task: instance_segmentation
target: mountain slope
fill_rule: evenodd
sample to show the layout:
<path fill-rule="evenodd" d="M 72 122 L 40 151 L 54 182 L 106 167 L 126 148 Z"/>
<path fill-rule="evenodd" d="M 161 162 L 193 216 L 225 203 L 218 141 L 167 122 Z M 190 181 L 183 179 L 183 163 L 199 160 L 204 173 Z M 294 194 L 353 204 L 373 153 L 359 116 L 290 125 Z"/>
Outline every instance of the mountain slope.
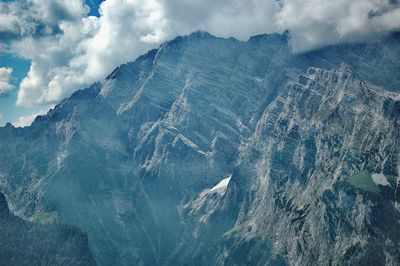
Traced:
<path fill-rule="evenodd" d="M 242 147 L 239 162 L 223 197 L 197 200 L 187 206 L 187 214 L 197 222 L 194 231 L 205 230 L 197 235 L 207 234 L 221 224 L 227 224 L 226 217 L 233 218 L 228 226 L 215 234 L 214 245 L 210 247 L 209 239 L 196 260 L 202 260 L 204 265 L 210 259 L 228 264 L 239 261 L 256 265 L 264 265 L 269 259 L 273 265 L 284 257 L 287 263 L 305 265 L 341 265 L 345 264 L 356 265 L 398 265 L 400 257 L 398 246 L 399 230 L 398 166 L 399 162 L 399 118 L 400 94 L 388 92 L 367 85 L 346 66 L 331 71 L 310 68 L 308 74 L 300 75 L 298 81 L 288 85 L 265 111 L 248 143 Z M 264 253 L 253 253 L 262 248 L 268 257 L 260 257 Z M 215 206 L 211 212 L 206 206 Z"/>
<path fill-rule="evenodd" d="M 74 227 L 61 225 L 41 225 L 25 221 L 10 214 L 8 208 L 4 195 L 0 193 L 0 240 L 1 238 L 0 251 L 1 265 L 96 265 L 90 252 L 88 244 L 87 236 Z"/>
<path fill-rule="evenodd" d="M 385 257 L 387 263 L 399 261 L 394 249 L 398 218 L 396 185 L 398 156 L 398 98 L 400 45 L 398 34 L 373 43 L 334 46 L 303 54 L 291 54 L 286 35 L 275 34 L 255 36 L 244 42 L 233 39 L 218 38 L 207 33 L 199 32 L 166 43 L 131 62 L 117 68 L 102 82 L 77 92 L 26 128 L 15 128 L 10 125 L 0 129 L 0 187 L 10 200 L 13 211 L 20 216 L 37 221 L 53 221 L 77 225 L 87 232 L 97 263 L 101 265 L 144 265 L 207 264 L 210 260 L 215 264 L 271 263 L 308 264 L 346 261 L 342 254 L 353 248 L 349 262 L 361 263 L 373 242 L 379 243 L 375 258 Z M 390 186 L 375 186 L 373 180 L 388 181 Z M 389 218 L 385 221 L 376 221 L 375 211 Z M 317 245 L 307 248 L 311 239 Z M 368 239 L 372 231 L 378 234 Z M 323 259 L 315 254 L 327 254 Z M 348 246 L 349 239 L 355 243 Z"/>

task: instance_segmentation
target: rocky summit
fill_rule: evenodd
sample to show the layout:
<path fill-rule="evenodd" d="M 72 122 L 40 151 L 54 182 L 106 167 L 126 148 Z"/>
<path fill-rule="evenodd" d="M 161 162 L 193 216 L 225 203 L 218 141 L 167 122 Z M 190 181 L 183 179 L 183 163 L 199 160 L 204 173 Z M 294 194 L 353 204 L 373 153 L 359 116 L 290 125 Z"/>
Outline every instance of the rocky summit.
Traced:
<path fill-rule="evenodd" d="M 400 34 L 394 34 L 371 42 L 335 45 L 299 54 L 292 53 L 287 34 L 257 35 L 245 42 L 230 38 L 218 38 L 203 31 L 171 40 L 129 63 L 119 66 L 103 81 L 74 93 L 28 127 L 16 128 L 10 124 L 0 129 L 0 188 L 10 202 L 10 211 L 22 218 L 39 223 L 59 223 L 76 225 L 88 234 L 90 247 L 97 265 L 400 265 L 400 259 L 400 116 Z"/>

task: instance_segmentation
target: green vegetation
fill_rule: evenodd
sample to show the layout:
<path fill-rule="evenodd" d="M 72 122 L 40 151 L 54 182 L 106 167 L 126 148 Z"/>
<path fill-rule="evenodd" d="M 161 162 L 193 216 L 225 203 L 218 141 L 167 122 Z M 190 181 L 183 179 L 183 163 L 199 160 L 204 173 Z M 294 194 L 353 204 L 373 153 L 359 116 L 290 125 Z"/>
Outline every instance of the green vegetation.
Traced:
<path fill-rule="evenodd" d="M 371 175 L 367 170 L 364 170 L 359 173 L 355 175 L 349 177 L 349 181 L 353 186 L 368 192 L 379 194 L 380 193 L 380 189 L 379 188 L 374 182 Z"/>
<path fill-rule="evenodd" d="M 91 265 L 95 265 L 94 259 L 89 249 L 87 235 L 85 234 L 75 226 L 50 224 L 39 224 L 26 221 L 11 214 L 8 209 L 4 196 L 0 193 L 0 265 L 61 265 L 77 265 L 82 266 Z"/>

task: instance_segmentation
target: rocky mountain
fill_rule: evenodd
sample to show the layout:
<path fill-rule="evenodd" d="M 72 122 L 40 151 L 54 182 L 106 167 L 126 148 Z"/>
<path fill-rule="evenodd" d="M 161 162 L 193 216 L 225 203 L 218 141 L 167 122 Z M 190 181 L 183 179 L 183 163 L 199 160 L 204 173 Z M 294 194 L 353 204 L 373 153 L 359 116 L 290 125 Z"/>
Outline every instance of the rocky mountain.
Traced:
<path fill-rule="evenodd" d="M 98 265 L 316 265 L 358 264 L 395 265 L 400 263 L 398 178 L 399 174 L 400 56 L 400 36 L 395 34 L 383 39 L 360 44 L 345 44 L 327 47 L 301 54 L 292 54 L 286 34 L 258 35 L 245 42 L 230 38 L 218 38 L 202 31 L 179 37 L 116 69 L 103 81 L 77 92 L 60 103 L 45 116 L 38 117 L 30 127 L 16 128 L 9 124 L 0 130 L 0 187 L 10 201 L 12 212 L 25 219 L 43 223 L 66 223 L 78 226 L 88 233 L 90 245 Z"/>
<path fill-rule="evenodd" d="M 12 215 L 9 211 L 7 202 L 3 194 L 0 193 L 0 251 L 1 265 L 83 265 L 95 265 L 94 259 L 89 249 L 87 236 L 74 226 L 58 225 L 43 225 L 25 221 Z"/>

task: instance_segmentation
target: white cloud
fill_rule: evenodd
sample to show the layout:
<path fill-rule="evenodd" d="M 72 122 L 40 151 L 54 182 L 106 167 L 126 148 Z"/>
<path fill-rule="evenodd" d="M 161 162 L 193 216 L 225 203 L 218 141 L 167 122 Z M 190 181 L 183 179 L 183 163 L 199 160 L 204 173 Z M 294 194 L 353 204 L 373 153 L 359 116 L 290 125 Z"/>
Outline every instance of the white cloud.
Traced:
<path fill-rule="evenodd" d="M 42 37 L 61 33 L 59 27 L 59 23 L 63 21 L 74 21 L 79 20 L 84 16 L 87 11 L 87 9 L 81 0 L 17 0 L 19 1 L 0 2 L 0 36 L 3 41 L 8 41 L 29 36 Z"/>
<path fill-rule="evenodd" d="M 17 101 L 17 105 L 36 105 L 56 102 L 72 92 L 104 77 L 119 64 L 132 60 L 149 49 L 157 46 L 162 42 L 177 35 L 187 34 L 196 30 L 204 30 L 219 36 L 232 36 L 243 39 L 255 34 L 289 30 L 291 34 L 291 43 L 295 50 L 299 51 L 333 43 L 365 38 L 371 34 L 380 34 L 386 31 L 400 29 L 400 11 L 396 0 L 342 0 L 332 1 L 310 0 L 160 0 L 107 0 L 101 4 L 100 18 L 86 16 L 88 9 L 81 0 L 20 0 L 16 4 L 0 3 L 0 41 L 2 35 L 10 36 L 8 48 L 15 53 L 32 61 L 28 75 L 21 82 Z"/>
<path fill-rule="evenodd" d="M 389 0 L 355 0 L 351 1 L 345 0 L 326 1 L 316 0 L 284 0 L 282 9 L 277 14 L 277 25 L 279 29 L 289 29 L 291 36 L 291 44 L 295 50 L 300 51 L 312 49 L 324 45 L 365 39 L 372 35 L 386 34 L 389 31 L 400 30 L 400 7 L 397 1 Z"/>
<path fill-rule="evenodd" d="M 13 69 L 8 67 L 0 67 L 0 96 L 9 92 L 12 90 L 14 86 L 11 83 L 12 79 L 12 75 Z"/>
<path fill-rule="evenodd" d="M 179 34 L 186 34 L 199 29 L 205 30 L 218 35 L 245 38 L 260 32 L 271 31 L 274 27 L 273 18 L 275 3 L 271 0 L 252 0 L 244 2 L 239 0 L 230 1 L 196 0 L 187 1 L 179 0 L 166 1 L 162 0 L 107 0 L 101 4 L 101 18 L 83 16 L 78 20 L 53 20 L 58 22 L 55 28 L 59 29 L 62 33 L 38 38 L 28 37 L 13 41 L 11 49 L 18 54 L 31 60 L 32 64 L 28 74 L 21 83 L 17 101 L 17 105 L 32 105 L 55 102 L 68 95 L 73 91 L 103 78 L 114 68 L 118 65 L 132 60 L 149 49 L 157 46 L 162 42 Z M 79 10 L 75 0 L 75 14 L 82 14 L 86 8 Z M 44 17 L 54 17 L 55 15 L 48 14 Z M 36 0 L 37 6 L 40 1 Z M 68 9 L 67 4 L 63 6 Z"/>
<path fill-rule="evenodd" d="M 38 111 L 31 115 L 22 116 L 17 119 L 17 120 L 12 123 L 15 127 L 23 127 L 30 126 L 37 116 L 46 114 L 48 111 L 48 109 L 45 109 Z"/>
<path fill-rule="evenodd" d="M 277 10 L 277 6 L 275 0 L 221 0 L 217 1 L 213 0 L 193 0 L 189 1 L 177 0 L 172 0 L 168 1 L 158 1 L 163 4 L 165 15 L 169 20 L 171 25 L 173 35 L 190 33 L 195 30 L 204 30 L 216 35 L 227 37 L 233 36 L 242 39 L 246 39 L 251 36 L 259 33 L 272 32 L 276 31 L 275 22 L 275 14 Z"/>

